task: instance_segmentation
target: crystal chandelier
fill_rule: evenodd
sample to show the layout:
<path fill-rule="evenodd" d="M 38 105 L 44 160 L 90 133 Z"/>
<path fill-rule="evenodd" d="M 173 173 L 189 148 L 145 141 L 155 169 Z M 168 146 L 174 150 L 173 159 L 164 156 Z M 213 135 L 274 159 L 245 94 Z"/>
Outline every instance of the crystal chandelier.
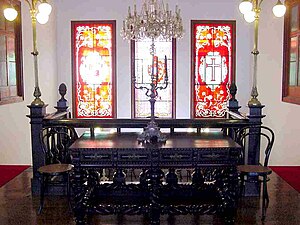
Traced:
<path fill-rule="evenodd" d="M 180 10 L 177 5 L 174 13 L 169 9 L 168 2 L 165 6 L 163 1 L 155 0 L 145 0 L 140 13 L 137 12 L 136 6 L 134 3 L 134 8 L 132 13 L 130 7 L 128 7 L 128 14 L 123 22 L 123 26 L 121 31 L 121 35 L 124 39 L 129 40 L 141 40 L 146 38 L 155 39 L 170 40 L 173 38 L 182 38 L 184 32 L 182 23 L 182 19 L 180 14 Z"/>

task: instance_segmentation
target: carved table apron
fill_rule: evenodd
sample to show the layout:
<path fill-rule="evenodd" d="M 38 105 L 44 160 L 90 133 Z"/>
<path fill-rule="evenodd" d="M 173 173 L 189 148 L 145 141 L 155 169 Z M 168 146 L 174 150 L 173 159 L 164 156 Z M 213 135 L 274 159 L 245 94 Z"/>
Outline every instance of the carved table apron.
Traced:
<path fill-rule="evenodd" d="M 72 182 L 75 204 L 74 211 L 76 224 L 87 224 L 91 214 L 99 213 L 103 215 L 112 214 L 141 214 L 149 216 L 151 224 L 160 224 L 160 214 L 211 214 L 216 213 L 222 216 L 226 224 L 233 224 L 237 206 L 238 178 L 236 168 L 241 147 L 231 139 L 220 134 L 200 134 L 176 133 L 169 136 L 165 144 L 141 144 L 136 141 L 137 133 L 105 134 L 96 134 L 93 138 L 86 132 L 70 146 L 70 152 L 74 166 L 74 174 Z M 175 169 L 193 169 L 192 182 L 186 183 L 179 183 L 175 173 Z M 142 169 L 138 183 L 125 182 L 125 176 L 122 169 Z M 116 171 L 113 178 L 113 182 L 100 182 L 98 172 L 105 168 L 110 168 Z M 169 170 L 165 175 L 163 170 Z"/>

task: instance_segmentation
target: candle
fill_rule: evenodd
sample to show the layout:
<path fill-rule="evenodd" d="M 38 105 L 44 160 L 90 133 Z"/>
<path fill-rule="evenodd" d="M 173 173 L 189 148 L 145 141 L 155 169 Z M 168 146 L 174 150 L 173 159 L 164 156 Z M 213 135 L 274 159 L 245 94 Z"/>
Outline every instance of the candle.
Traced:
<path fill-rule="evenodd" d="M 167 67 L 167 57 L 165 54 L 165 80 L 169 79 L 168 78 Z"/>
<path fill-rule="evenodd" d="M 151 78 L 152 84 L 154 80 L 154 68 L 155 64 L 154 66 L 155 59 L 154 61 L 155 57 L 153 54 L 152 61 L 152 65 Z"/>
<path fill-rule="evenodd" d="M 158 82 L 158 75 L 159 71 L 158 64 L 158 56 L 156 56 L 156 85 Z"/>

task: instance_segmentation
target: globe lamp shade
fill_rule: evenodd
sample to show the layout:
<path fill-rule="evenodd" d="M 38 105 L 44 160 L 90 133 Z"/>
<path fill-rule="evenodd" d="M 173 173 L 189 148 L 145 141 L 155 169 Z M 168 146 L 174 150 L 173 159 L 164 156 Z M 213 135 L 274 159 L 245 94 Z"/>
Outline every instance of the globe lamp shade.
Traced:
<path fill-rule="evenodd" d="M 241 2 L 239 6 L 239 9 L 242 14 L 246 14 L 248 12 L 252 11 L 253 6 L 251 2 L 249 0 L 245 0 Z"/>
<path fill-rule="evenodd" d="M 252 23 L 255 19 L 255 12 L 251 11 L 249 12 L 245 14 L 244 15 L 244 19 L 247 21 L 245 22 Z"/>
<path fill-rule="evenodd" d="M 52 6 L 46 2 L 42 2 L 44 3 L 39 4 L 38 8 L 39 12 L 43 14 L 50 15 L 50 14 L 52 10 Z"/>
<path fill-rule="evenodd" d="M 15 20 L 18 14 L 18 12 L 13 8 L 7 8 L 2 12 L 4 12 L 4 16 L 7 20 L 11 21 Z"/>
<path fill-rule="evenodd" d="M 49 19 L 49 15 L 44 14 L 40 13 L 39 12 L 36 16 L 37 21 L 41 24 L 46 24 L 47 23 Z"/>
<path fill-rule="evenodd" d="M 282 4 L 280 0 L 278 0 L 277 4 L 274 6 L 272 10 L 274 15 L 277 17 L 281 17 L 284 16 L 284 15 L 286 11 L 286 6 Z"/>

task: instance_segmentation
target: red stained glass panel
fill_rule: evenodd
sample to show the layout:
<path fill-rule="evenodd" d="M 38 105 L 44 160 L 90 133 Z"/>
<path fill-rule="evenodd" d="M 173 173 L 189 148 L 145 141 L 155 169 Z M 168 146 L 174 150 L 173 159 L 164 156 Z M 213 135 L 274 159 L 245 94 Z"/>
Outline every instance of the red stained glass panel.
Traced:
<path fill-rule="evenodd" d="M 194 72 L 193 76 L 194 82 L 194 99 L 193 110 L 194 118 L 224 117 L 227 107 L 227 103 L 229 99 L 229 88 L 233 75 L 233 52 L 234 46 L 233 37 L 235 29 L 235 23 L 230 22 L 228 23 L 193 23 L 193 50 Z"/>
<path fill-rule="evenodd" d="M 113 23 L 78 23 L 73 23 L 72 29 L 73 35 L 73 67 L 75 75 L 75 118 L 114 118 L 114 93 L 113 58 L 115 53 L 114 50 L 114 39 L 115 27 Z"/>

